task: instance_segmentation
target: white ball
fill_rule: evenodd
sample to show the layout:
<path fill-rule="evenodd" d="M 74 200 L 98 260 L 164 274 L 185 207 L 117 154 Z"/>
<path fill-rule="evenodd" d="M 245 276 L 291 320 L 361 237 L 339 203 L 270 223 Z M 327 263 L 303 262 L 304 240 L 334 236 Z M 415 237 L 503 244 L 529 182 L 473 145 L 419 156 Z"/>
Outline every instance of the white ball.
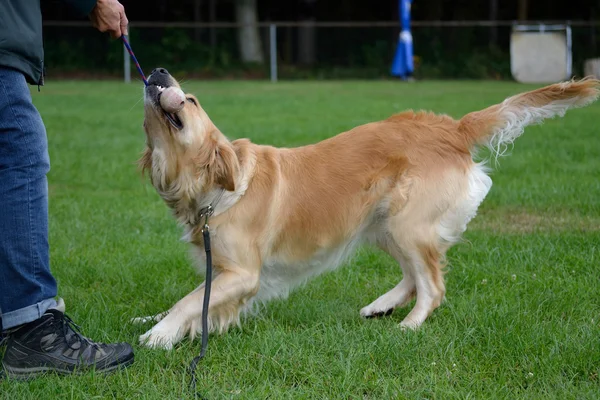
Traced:
<path fill-rule="evenodd" d="M 167 112 L 171 113 L 175 113 L 180 111 L 184 108 L 185 102 L 185 95 L 182 90 L 176 87 L 171 87 L 164 89 L 161 93 L 160 100 L 160 104 L 163 109 Z"/>

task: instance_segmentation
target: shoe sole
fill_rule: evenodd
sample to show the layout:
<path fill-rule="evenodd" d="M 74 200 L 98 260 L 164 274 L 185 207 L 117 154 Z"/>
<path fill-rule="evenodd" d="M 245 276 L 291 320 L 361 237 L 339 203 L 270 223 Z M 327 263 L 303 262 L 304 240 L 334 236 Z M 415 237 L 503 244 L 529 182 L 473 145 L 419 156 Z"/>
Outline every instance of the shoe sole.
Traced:
<path fill-rule="evenodd" d="M 4 368 L 5 376 L 14 380 L 28 380 L 47 373 L 55 373 L 61 375 L 82 375 L 91 371 L 94 368 L 82 369 L 66 370 L 49 367 L 21 368 L 15 368 L 3 364 Z M 133 355 L 131 358 L 112 366 L 101 369 L 96 369 L 95 372 L 101 374 L 109 373 L 115 370 L 128 367 L 135 361 Z M 0 377 L 2 372 L 0 371 Z"/>

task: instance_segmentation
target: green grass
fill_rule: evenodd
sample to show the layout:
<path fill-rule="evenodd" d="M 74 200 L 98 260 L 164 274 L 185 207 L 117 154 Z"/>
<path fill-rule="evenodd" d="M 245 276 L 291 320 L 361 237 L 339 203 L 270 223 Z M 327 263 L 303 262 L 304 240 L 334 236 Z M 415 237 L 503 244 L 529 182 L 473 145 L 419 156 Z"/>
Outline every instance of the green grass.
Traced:
<path fill-rule="evenodd" d="M 349 265 L 317 278 L 292 294 L 288 300 L 271 302 L 258 316 L 221 336 L 211 336 L 207 356 L 198 366 L 199 391 L 209 398 L 256 399 L 272 398 L 329 399 L 446 399 L 505 398 L 596 399 L 600 394 L 600 132 L 600 104 L 568 112 L 566 116 L 529 129 L 493 172 L 494 186 L 466 234 L 465 241 L 448 252 L 447 300 L 417 332 L 402 332 L 397 326 L 409 309 L 397 309 L 389 318 L 362 320 L 357 311 L 396 284 L 402 278 L 397 263 L 378 251 L 362 249 Z M 170 352 L 144 349 L 137 344 L 137 337 L 151 327 L 128 324 L 129 318 L 164 311 L 202 281 L 192 267 L 177 226 L 157 194 L 139 174 L 134 164 L 143 147 L 141 86 L 110 82 L 50 82 L 39 92 L 31 92 L 47 126 L 52 165 L 49 176 L 51 261 L 69 313 L 87 336 L 100 341 L 127 341 L 135 345 L 136 361 L 129 369 L 106 376 L 90 374 L 74 377 L 47 376 L 25 383 L 6 380 L 0 383 L 0 399 L 101 398 L 173 399 L 188 396 L 186 368 L 201 346 L 186 340 Z M 534 87 L 510 83 L 484 82 L 314 82 L 278 83 L 189 81 L 183 87 L 196 94 L 217 126 L 230 138 L 249 137 L 255 142 L 286 146 L 304 145 L 407 108 L 424 108 L 458 117 Z"/>

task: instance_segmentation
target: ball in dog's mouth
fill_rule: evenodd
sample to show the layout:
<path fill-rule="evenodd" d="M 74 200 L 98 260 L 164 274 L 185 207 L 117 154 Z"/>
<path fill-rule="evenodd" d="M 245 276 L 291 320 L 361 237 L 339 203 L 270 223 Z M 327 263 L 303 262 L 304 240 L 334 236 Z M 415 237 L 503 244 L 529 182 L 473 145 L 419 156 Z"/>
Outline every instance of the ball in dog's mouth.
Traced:
<path fill-rule="evenodd" d="M 177 115 L 177 113 L 183 109 L 185 105 L 185 95 L 183 91 L 176 87 L 169 87 L 164 89 L 159 86 L 159 102 L 168 120 L 175 128 L 180 129 L 183 127 L 181 121 Z"/>

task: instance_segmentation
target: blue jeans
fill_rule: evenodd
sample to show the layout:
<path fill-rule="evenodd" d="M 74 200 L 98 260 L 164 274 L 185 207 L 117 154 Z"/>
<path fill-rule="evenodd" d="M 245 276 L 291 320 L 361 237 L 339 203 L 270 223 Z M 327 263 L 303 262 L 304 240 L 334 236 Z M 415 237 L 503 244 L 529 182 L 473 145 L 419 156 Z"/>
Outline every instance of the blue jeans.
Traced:
<path fill-rule="evenodd" d="M 0 317 L 3 330 L 39 319 L 48 308 L 56 306 L 57 284 L 49 269 L 48 219 L 48 189 L 46 175 L 50 169 L 46 131 L 41 116 L 33 104 L 28 85 L 22 73 L 0 66 Z"/>

